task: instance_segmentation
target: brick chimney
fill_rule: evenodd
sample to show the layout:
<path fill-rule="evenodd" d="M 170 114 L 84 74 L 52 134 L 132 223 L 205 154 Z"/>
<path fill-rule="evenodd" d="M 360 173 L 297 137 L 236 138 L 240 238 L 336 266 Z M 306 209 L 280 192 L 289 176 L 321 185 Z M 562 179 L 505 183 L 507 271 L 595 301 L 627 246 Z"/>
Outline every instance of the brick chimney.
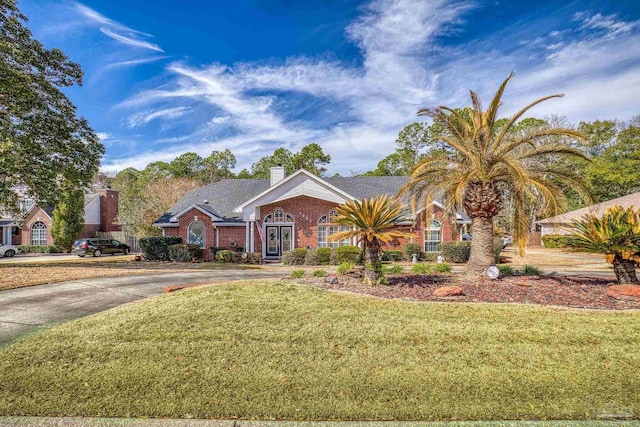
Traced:
<path fill-rule="evenodd" d="M 106 189 L 101 189 L 97 191 L 100 197 L 100 231 L 108 232 L 121 231 L 121 226 L 117 224 L 118 208 L 118 198 L 119 192 L 108 188 Z"/>
<path fill-rule="evenodd" d="M 275 167 L 271 167 L 270 170 L 270 186 L 272 186 L 276 184 L 285 179 L 286 175 L 286 172 L 284 167 L 280 164 L 279 164 Z"/>

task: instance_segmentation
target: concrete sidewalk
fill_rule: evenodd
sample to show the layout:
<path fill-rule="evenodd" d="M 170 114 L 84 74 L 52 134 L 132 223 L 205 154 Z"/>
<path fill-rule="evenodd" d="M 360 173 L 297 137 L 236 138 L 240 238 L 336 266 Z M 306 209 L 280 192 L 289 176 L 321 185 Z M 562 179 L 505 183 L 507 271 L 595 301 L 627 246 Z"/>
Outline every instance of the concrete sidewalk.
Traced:
<path fill-rule="evenodd" d="M 283 271 L 255 270 L 217 270 L 203 271 L 88 279 L 13 289 L 0 292 L 0 347 L 26 334 L 34 333 L 58 324 L 109 309 L 123 304 L 161 294 L 165 286 L 224 282 L 236 280 L 279 278 L 283 276 Z"/>

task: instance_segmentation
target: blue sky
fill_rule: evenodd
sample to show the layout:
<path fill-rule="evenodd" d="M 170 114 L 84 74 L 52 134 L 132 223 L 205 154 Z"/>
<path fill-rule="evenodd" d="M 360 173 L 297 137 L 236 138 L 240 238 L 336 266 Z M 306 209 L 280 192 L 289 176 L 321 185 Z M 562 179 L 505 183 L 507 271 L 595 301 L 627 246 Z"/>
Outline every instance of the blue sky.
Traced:
<path fill-rule="evenodd" d="M 101 137 L 107 149 L 102 169 L 119 170 L 130 166 L 141 168 L 153 160 L 169 161 L 183 152 L 194 151 L 206 157 L 212 150 L 232 149 L 238 159 L 238 170 L 281 146 L 294 150 L 316 141 L 333 157 L 328 173 L 369 170 L 395 149 L 394 140 L 403 126 L 416 120 L 415 113 L 422 106 L 468 106 L 468 89 L 477 90 L 486 101 L 511 70 L 517 73 L 504 99 L 503 115 L 508 115 L 535 98 L 554 93 L 566 93 L 566 98 L 547 102 L 533 110 L 535 116 L 564 115 L 573 123 L 600 118 L 628 119 L 640 113 L 640 1 L 571 1 L 343 0 L 282 0 L 186 1 L 86 0 L 82 2 L 51 0 L 21 0 L 18 5 L 30 19 L 29 28 L 48 47 L 59 47 L 85 70 L 85 86 L 69 89 L 68 94 Z"/>

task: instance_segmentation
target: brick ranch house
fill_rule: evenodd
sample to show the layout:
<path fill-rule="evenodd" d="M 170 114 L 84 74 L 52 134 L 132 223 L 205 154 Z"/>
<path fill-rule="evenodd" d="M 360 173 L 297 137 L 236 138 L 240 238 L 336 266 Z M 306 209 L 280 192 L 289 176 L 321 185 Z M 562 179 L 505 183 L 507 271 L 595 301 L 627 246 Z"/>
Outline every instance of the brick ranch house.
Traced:
<path fill-rule="evenodd" d="M 32 200 L 26 199 L 21 204 L 21 210 L 25 213 L 22 221 L 8 216 L 0 218 L 0 229 L 3 244 L 43 246 L 53 244 L 53 238 L 51 232 L 53 207 L 41 207 L 34 204 Z M 118 191 L 107 189 L 99 189 L 94 193 L 85 195 L 83 237 L 91 237 L 96 232 L 112 232 L 121 230 L 121 226 L 117 223 L 118 207 Z"/>
<path fill-rule="evenodd" d="M 329 242 L 328 236 L 345 228 L 332 222 L 336 207 L 348 200 L 362 199 L 384 194 L 395 195 L 407 181 L 408 177 L 343 177 L 321 178 L 301 169 L 286 178 L 284 167 L 272 167 L 270 173 L 270 179 L 226 179 L 190 191 L 154 223 L 163 230 L 163 236 L 179 236 L 187 243 L 197 244 L 206 249 L 211 247 L 240 248 L 246 252 L 261 252 L 264 259 L 279 259 L 283 252 L 297 248 L 311 248 L 355 245 L 355 240 L 348 239 L 338 242 Z M 398 228 L 415 233 L 414 241 L 421 244 L 427 252 L 437 252 L 441 241 L 460 240 L 462 231 L 456 232 L 452 222 L 442 220 L 442 206 L 434 201 L 433 215 L 425 231 L 422 211 L 416 215 L 409 215 L 397 224 Z M 390 243 L 385 249 L 402 249 L 408 240 L 398 240 Z M 465 227 L 471 220 L 460 212 L 457 216 L 457 222 Z"/>

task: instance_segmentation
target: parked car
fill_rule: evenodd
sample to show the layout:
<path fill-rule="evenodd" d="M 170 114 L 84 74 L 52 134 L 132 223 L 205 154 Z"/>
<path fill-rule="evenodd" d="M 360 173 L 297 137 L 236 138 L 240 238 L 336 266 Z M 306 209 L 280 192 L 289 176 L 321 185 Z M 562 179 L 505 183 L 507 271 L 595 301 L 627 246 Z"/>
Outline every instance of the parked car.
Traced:
<path fill-rule="evenodd" d="M 503 245 L 503 249 L 510 245 L 513 245 L 514 243 L 512 235 L 502 236 L 501 238 Z"/>
<path fill-rule="evenodd" d="M 0 257 L 12 257 L 18 253 L 18 249 L 17 246 L 13 245 L 5 245 L 0 243 Z"/>
<path fill-rule="evenodd" d="M 129 246 L 117 240 L 94 238 L 85 238 L 74 241 L 71 253 L 80 257 L 89 256 L 99 257 L 104 254 L 115 254 L 117 253 L 128 254 L 130 250 Z"/>

